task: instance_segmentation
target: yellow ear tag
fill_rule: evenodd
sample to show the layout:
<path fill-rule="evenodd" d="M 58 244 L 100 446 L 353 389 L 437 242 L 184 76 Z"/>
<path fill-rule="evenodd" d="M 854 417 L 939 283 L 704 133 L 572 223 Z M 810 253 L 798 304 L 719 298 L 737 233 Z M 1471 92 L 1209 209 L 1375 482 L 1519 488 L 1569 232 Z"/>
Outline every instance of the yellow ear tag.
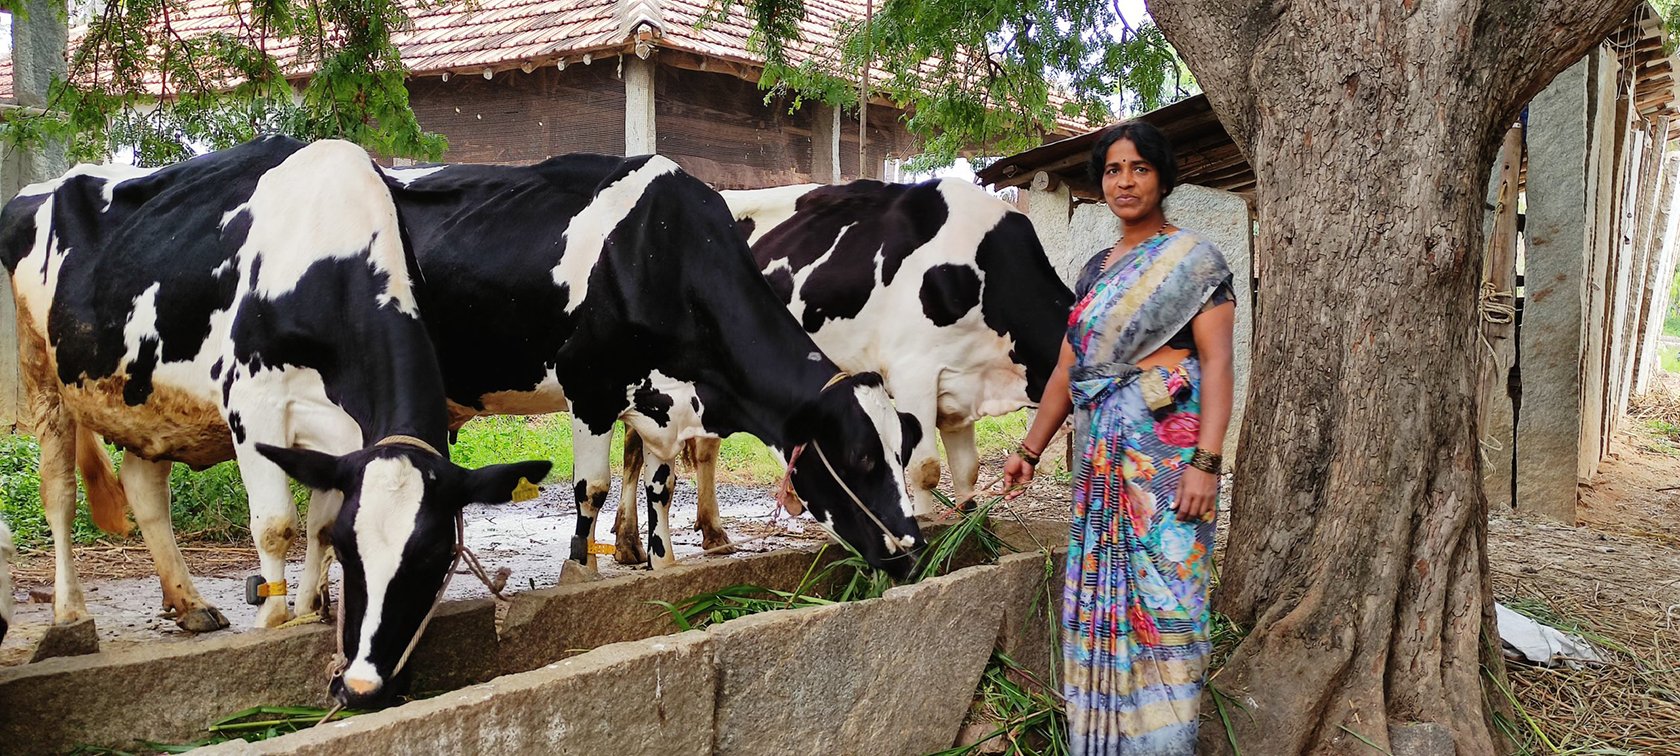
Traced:
<path fill-rule="evenodd" d="M 540 492 L 538 486 L 522 477 L 513 490 L 511 497 L 511 501 L 515 503 L 532 500 L 538 497 Z"/>

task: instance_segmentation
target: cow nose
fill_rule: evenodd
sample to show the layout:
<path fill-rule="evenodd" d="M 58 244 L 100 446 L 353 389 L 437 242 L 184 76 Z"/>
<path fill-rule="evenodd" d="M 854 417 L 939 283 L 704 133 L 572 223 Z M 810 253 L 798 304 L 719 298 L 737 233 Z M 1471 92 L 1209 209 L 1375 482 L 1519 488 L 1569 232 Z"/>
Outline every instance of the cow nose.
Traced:
<path fill-rule="evenodd" d="M 344 682 L 347 689 L 356 696 L 368 696 L 373 694 L 379 689 L 380 685 L 377 680 L 369 680 L 351 677 L 345 677 Z"/>

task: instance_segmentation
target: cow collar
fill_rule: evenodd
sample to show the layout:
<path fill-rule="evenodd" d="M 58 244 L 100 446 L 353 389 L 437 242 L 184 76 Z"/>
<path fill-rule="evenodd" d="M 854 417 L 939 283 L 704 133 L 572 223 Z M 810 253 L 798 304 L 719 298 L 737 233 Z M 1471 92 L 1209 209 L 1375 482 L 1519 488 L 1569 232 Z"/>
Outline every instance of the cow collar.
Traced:
<path fill-rule="evenodd" d="M 376 442 L 373 446 L 405 445 L 428 452 L 434 456 L 442 456 L 438 450 L 425 441 L 413 436 L 397 434 L 384 437 Z"/>

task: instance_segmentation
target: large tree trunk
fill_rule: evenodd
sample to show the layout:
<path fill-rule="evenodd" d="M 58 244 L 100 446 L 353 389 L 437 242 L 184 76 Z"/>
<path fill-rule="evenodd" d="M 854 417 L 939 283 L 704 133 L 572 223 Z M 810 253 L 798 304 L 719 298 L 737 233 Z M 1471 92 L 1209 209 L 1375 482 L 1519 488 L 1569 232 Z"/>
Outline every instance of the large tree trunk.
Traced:
<path fill-rule="evenodd" d="M 1630 13 L 1635 1 L 1537 0 L 1267 3 L 1254 0 L 1151 0 L 1150 11 L 1190 66 L 1258 174 L 1257 303 L 1250 398 L 1235 474 L 1235 502 L 1217 606 L 1252 631 L 1214 681 L 1243 754 L 1374 753 L 1362 739 L 1388 749 L 1392 724 L 1398 741 L 1449 733 L 1459 755 L 1496 753 L 1485 672 L 1502 679 L 1486 554 L 1486 502 L 1481 493 L 1475 410 L 1478 358 L 1476 295 L 1480 281 L 1484 194 L 1497 145 L 1521 105 Z M 1202 742 L 1223 748 L 1226 733 L 1216 721 Z"/>

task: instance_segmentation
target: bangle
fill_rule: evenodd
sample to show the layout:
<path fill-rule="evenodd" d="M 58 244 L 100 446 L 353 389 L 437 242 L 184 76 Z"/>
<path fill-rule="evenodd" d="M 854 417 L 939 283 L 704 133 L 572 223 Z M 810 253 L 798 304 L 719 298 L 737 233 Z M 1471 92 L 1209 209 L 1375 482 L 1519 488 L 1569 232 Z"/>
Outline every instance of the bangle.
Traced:
<path fill-rule="evenodd" d="M 1222 456 L 1197 447 L 1189 461 L 1190 466 L 1218 476 L 1222 472 Z"/>
<path fill-rule="evenodd" d="M 1040 460 L 1040 453 L 1032 452 L 1023 441 L 1017 448 L 1017 455 L 1030 464 L 1036 466 Z"/>

